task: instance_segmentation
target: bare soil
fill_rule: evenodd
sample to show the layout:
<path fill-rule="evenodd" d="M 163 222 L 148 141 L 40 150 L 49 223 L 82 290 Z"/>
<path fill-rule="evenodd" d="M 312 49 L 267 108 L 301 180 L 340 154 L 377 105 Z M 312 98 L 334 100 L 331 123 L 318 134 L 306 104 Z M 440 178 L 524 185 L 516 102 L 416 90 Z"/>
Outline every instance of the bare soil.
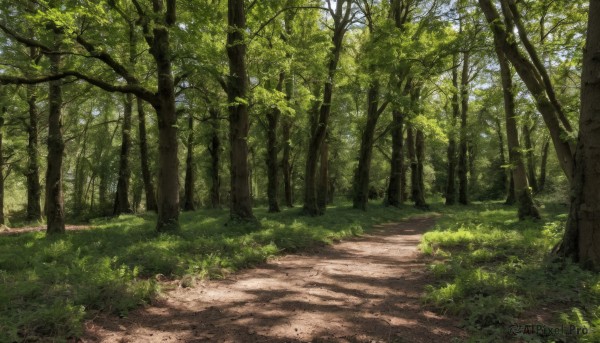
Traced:
<path fill-rule="evenodd" d="M 425 308 L 420 301 L 425 285 L 432 280 L 425 270 L 426 260 L 416 249 L 422 234 L 434 224 L 435 218 L 412 218 L 403 222 L 378 225 L 367 235 L 307 253 L 288 255 L 274 259 L 260 266 L 233 274 L 223 280 L 204 281 L 191 288 L 179 287 L 167 293 L 152 305 L 129 314 L 125 319 L 112 316 L 100 317 L 87 323 L 83 342 L 402 342 L 451 342 L 453 338 L 465 338 L 466 334 L 455 319 L 436 314 Z"/>

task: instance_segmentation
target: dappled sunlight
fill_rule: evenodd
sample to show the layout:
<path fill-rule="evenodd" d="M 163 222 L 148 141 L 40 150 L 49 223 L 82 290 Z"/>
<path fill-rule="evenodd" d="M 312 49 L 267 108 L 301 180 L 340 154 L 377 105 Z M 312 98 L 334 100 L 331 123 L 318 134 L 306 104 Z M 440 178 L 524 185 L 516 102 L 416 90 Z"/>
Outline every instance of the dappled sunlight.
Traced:
<path fill-rule="evenodd" d="M 88 324 L 87 341 L 119 342 L 120 338 L 132 342 L 184 341 L 190 342 L 205 340 L 224 342 L 258 341 L 263 342 L 302 342 L 318 340 L 344 342 L 402 339 L 412 342 L 450 341 L 451 337 L 460 337 L 465 335 L 452 320 L 422 308 L 420 298 L 428 278 L 424 270 L 425 262 L 420 258 L 416 246 L 421 233 L 434 222 L 430 219 L 419 219 L 395 225 L 386 225 L 386 230 L 322 249 L 312 254 L 290 255 L 274 259 L 270 262 L 232 275 L 222 281 L 203 281 L 191 288 L 177 288 L 152 307 L 138 311 L 123 319 L 104 317 Z M 405 245 L 396 245 L 407 238 L 411 241 Z"/>

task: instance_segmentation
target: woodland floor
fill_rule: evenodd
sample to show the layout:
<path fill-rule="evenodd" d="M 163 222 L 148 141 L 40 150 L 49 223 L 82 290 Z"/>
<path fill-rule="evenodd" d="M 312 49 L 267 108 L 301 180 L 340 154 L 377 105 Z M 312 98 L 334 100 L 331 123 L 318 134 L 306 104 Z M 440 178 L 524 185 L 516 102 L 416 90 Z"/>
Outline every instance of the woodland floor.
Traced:
<path fill-rule="evenodd" d="M 417 248 L 423 233 L 434 224 L 435 218 L 411 218 L 398 223 L 377 225 L 366 235 L 313 251 L 271 259 L 268 263 L 230 275 L 222 280 L 203 281 L 189 288 L 178 287 L 166 293 L 151 306 L 132 312 L 125 319 L 113 316 L 99 317 L 87 323 L 83 342 L 451 342 L 454 337 L 465 337 L 466 333 L 458 327 L 458 320 L 432 313 L 421 305 L 421 297 L 425 286 L 433 280 L 425 271 L 426 261 Z"/>

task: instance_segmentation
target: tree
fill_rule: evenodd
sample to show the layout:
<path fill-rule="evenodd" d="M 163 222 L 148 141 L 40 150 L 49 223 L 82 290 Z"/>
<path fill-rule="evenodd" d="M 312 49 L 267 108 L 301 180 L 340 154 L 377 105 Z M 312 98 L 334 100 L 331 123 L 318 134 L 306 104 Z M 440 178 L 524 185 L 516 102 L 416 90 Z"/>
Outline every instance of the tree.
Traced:
<path fill-rule="evenodd" d="M 352 11 L 352 1 L 348 0 L 340 0 L 336 2 L 335 9 L 329 7 L 329 12 L 332 16 L 333 24 L 332 46 L 327 65 L 328 65 L 327 78 L 323 88 L 323 95 L 317 118 L 315 127 L 311 134 L 309 146 L 306 159 L 305 180 L 305 186 L 303 212 L 308 215 L 315 216 L 323 214 L 323 209 L 319 208 L 317 200 L 317 169 L 318 161 L 324 158 L 318 159 L 319 155 L 323 153 L 321 149 L 326 136 L 328 123 L 331 110 L 331 104 L 337 67 L 340 57 L 344 37 L 353 18 Z"/>
<path fill-rule="evenodd" d="M 550 98 L 549 93 L 551 93 L 543 79 L 542 74 L 544 72 L 537 68 L 535 63 L 520 50 L 516 40 L 512 35 L 512 27 L 506 28 L 501 19 L 499 13 L 490 0 L 479 0 L 480 6 L 502 51 L 513 66 L 523 81 L 535 100 L 538 110 L 542 116 L 548 128 L 561 166 L 568 179 L 571 180 L 573 171 L 573 151 L 568 139 L 570 132 L 568 126 L 565 126 L 564 121 L 560 116 L 560 112 L 557 108 L 556 104 Z M 505 1 L 502 1 L 504 16 L 510 19 L 512 16 L 507 7 Z"/>
<path fill-rule="evenodd" d="M 194 156 L 194 118 L 190 110 L 188 116 L 188 130 L 187 145 L 186 168 L 185 174 L 184 193 L 184 198 L 182 207 L 184 211 L 193 211 L 196 209 L 195 202 L 195 179 Z"/>
<path fill-rule="evenodd" d="M 3 139 L 3 134 L 4 128 L 5 118 L 7 111 L 7 106 L 4 104 L 0 104 L 0 227 L 5 226 L 4 201 L 5 186 L 4 182 L 5 178 L 4 166 L 5 162 L 4 160 Z"/>
<path fill-rule="evenodd" d="M 518 129 L 515 110 L 515 105 L 513 91 L 512 75 L 509 63 L 503 53 L 497 40 L 495 40 L 496 51 L 500 67 L 500 71 L 503 90 L 507 137 L 512 176 L 511 181 L 513 185 L 516 199 L 518 203 L 518 215 L 519 219 L 532 218 L 539 219 L 540 215 L 533 201 L 530 187 L 529 186 L 518 137 Z"/>
<path fill-rule="evenodd" d="M 230 143 L 231 204 L 230 213 L 232 219 L 241 220 L 254 220 L 249 183 L 248 152 L 248 144 L 247 140 L 249 126 L 248 113 L 248 76 L 246 66 L 246 44 L 245 39 L 246 21 L 244 0 L 228 0 L 228 13 L 227 52 L 230 70 L 227 87 L 229 107 Z"/>
<path fill-rule="evenodd" d="M 595 270 L 600 269 L 600 242 L 597 234 L 600 229 L 600 222 L 597 217 L 600 212 L 600 169 L 598 165 L 600 158 L 600 116 L 598 110 L 598 104 L 600 97 L 600 61 L 597 57 L 600 52 L 600 23 L 597 19 L 600 15 L 600 1 L 590 0 L 589 11 L 588 28 L 584 53 L 581 86 L 581 108 L 579 126 L 579 136 L 577 142 L 571 196 L 571 205 L 564 236 L 559 249 L 559 253 L 580 263 L 587 268 Z"/>
<path fill-rule="evenodd" d="M 367 93 L 367 104 L 366 123 L 362 133 L 361 142 L 359 152 L 358 165 L 355 172 L 354 183 L 353 207 L 357 209 L 366 210 L 369 190 L 370 173 L 375 136 L 375 132 L 379 118 L 390 102 L 385 100 L 380 107 L 380 81 L 376 72 L 378 65 L 372 62 L 366 67 L 367 71 L 370 75 Z M 379 32 L 375 32 L 375 26 L 373 10 L 373 4 L 366 0 L 363 0 L 361 8 L 366 18 L 368 31 L 371 39 L 376 42 L 379 38 Z M 367 44 L 365 48 L 375 50 L 376 44 Z"/>
<path fill-rule="evenodd" d="M 62 196 L 61 175 L 62 153 L 64 148 L 60 131 L 60 79 L 71 77 L 77 78 L 110 92 L 132 93 L 152 105 L 157 114 L 159 132 L 158 215 L 156 227 L 158 231 L 173 231 L 179 228 L 178 220 L 179 214 L 178 147 L 175 100 L 175 82 L 172 69 L 172 56 L 169 31 L 176 21 L 176 7 L 175 0 L 168 0 L 165 5 L 162 1 L 155 1 L 150 11 L 134 0 L 135 10 L 139 18 L 136 22 L 142 27 L 145 39 L 156 68 L 156 92 L 144 87 L 132 71 L 118 61 L 106 49 L 101 49 L 86 38 L 80 30 L 65 25 L 70 20 L 60 20 L 61 25 L 55 25 L 55 36 L 64 31 L 77 32 L 72 39 L 90 55 L 86 57 L 100 61 L 126 82 L 126 84 L 113 84 L 76 70 L 62 70 L 59 65 L 63 54 L 57 54 L 58 47 L 51 48 L 40 42 L 25 38 L 1 23 L 0 29 L 23 44 L 39 48 L 48 55 L 52 65 L 51 75 L 37 78 L 25 78 L 2 75 L 0 79 L 3 83 L 30 84 L 50 82 L 50 114 L 49 167 L 47 173 L 47 202 L 48 232 L 61 232 L 64 225 L 64 206 Z M 118 11 L 123 12 L 115 2 L 111 2 L 111 7 Z M 39 15 L 46 16 L 41 11 Z"/>

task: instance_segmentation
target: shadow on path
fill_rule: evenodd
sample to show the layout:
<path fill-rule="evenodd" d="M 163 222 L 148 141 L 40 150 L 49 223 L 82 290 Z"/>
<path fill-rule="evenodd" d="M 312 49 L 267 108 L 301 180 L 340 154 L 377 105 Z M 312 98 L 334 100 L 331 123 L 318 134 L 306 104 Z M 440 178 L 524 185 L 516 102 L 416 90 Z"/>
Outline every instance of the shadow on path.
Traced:
<path fill-rule="evenodd" d="M 418 254 L 417 246 L 423 233 L 434 224 L 436 218 L 418 218 L 403 221 L 399 223 L 378 225 L 367 235 L 324 248 L 316 252 L 283 256 L 255 268 L 236 273 L 225 280 L 204 282 L 193 288 L 180 288 L 170 292 L 153 306 L 131 313 L 128 318 L 104 317 L 88 323 L 84 342 L 450 342 L 453 337 L 465 337 L 465 333 L 458 328 L 455 320 L 435 314 L 421 307 L 420 300 L 424 286 L 431 281 L 425 272 L 425 260 Z"/>

